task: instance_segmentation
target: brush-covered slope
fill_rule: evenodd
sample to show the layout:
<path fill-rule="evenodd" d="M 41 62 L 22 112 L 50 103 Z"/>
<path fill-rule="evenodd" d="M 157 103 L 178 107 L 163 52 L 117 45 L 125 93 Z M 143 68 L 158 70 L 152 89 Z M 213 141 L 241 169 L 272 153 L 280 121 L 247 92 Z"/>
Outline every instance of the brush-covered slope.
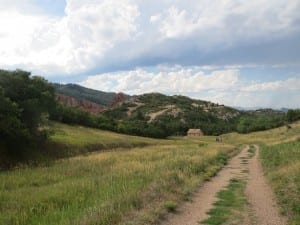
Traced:
<path fill-rule="evenodd" d="M 205 101 L 192 99 L 182 96 L 168 96 L 157 93 L 150 93 L 136 96 L 127 101 L 121 103 L 104 112 L 105 116 L 118 120 L 120 129 L 133 130 L 146 130 L 153 129 L 153 132 L 159 132 L 168 133 L 169 135 L 184 134 L 190 128 L 199 128 L 203 130 L 205 134 L 217 134 L 227 132 L 233 130 L 236 125 L 236 122 L 241 113 L 235 109 L 221 105 Z"/>

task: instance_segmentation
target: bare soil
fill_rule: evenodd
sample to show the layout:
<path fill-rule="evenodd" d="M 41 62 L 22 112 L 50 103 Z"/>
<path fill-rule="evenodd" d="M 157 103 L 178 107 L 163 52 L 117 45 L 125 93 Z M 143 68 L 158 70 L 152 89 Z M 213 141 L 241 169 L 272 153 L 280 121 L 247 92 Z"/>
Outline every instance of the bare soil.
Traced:
<path fill-rule="evenodd" d="M 181 205 L 175 213 L 167 215 L 165 219 L 159 225 L 199 225 L 201 221 L 206 220 L 208 217 L 207 212 L 213 208 L 213 203 L 217 201 L 216 195 L 221 190 L 227 186 L 232 178 L 241 178 L 246 180 L 247 184 L 245 193 L 249 203 L 246 207 L 246 209 L 241 209 L 242 221 L 242 225 L 287 225 L 287 219 L 280 215 L 278 207 L 275 200 L 274 195 L 265 178 L 263 172 L 259 159 L 259 149 L 257 145 L 256 148 L 255 155 L 250 159 L 248 151 L 249 147 L 245 147 L 241 152 L 230 160 L 227 166 L 222 169 L 217 175 L 209 181 L 203 184 L 195 194 L 191 202 L 186 202 Z M 236 224 L 234 221 L 225 224 Z"/>

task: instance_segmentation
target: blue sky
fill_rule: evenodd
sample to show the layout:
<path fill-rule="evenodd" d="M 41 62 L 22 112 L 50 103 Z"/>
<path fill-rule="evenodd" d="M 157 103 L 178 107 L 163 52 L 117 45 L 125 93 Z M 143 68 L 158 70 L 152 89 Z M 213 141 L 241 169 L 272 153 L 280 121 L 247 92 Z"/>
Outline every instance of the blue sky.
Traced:
<path fill-rule="evenodd" d="M 66 83 L 70 82 L 105 91 L 125 92 L 131 94 L 140 94 L 146 92 L 161 92 L 167 94 L 180 94 L 233 106 L 278 108 L 283 107 L 300 108 L 300 0 L 254 0 L 250 1 L 236 0 L 154 0 L 150 1 L 136 0 L 0 0 L 0 67 L 4 69 L 13 69 L 20 68 L 45 77 L 48 81 Z"/>

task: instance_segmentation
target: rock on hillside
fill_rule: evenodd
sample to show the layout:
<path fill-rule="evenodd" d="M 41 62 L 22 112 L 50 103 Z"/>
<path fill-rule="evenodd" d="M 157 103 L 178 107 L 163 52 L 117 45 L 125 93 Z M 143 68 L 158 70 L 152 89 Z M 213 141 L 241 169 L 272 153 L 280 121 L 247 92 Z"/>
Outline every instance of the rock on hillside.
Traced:
<path fill-rule="evenodd" d="M 108 107 L 112 105 L 116 101 L 120 102 L 121 101 L 127 100 L 131 97 L 128 95 L 119 93 L 107 92 L 100 91 L 87 88 L 81 86 L 76 84 L 53 84 L 56 93 L 59 94 L 72 97 L 79 100 L 86 100 L 95 103 L 99 105 Z"/>
<path fill-rule="evenodd" d="M 73 97 L 68 96 L 60 94 L 56 94 L 56 100 L 61 103 L 65 105 L 73 107 L 82 109 L 82 110 L 96 114 L 100 113 L 107 109 L 107 107 L 97 104 L 87 100 L 80 100 Z"/>

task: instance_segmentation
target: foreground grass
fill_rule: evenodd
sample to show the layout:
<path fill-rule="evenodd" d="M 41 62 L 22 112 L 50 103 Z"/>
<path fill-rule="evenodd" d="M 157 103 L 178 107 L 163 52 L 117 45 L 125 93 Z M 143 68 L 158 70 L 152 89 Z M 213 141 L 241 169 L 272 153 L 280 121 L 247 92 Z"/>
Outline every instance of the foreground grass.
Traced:
<path fill-rule="evenodd" d="M 187 199 L 189 195 L 199 184 L 215 174 L 226 162 L 228 156 L 233 150 L 232 145 L 222 145 L 200 141 L 196 139 L 189 140 L 170 140 L 162 145 L 156 145 L 132 149 L 119 149 L 106 152 L 91 154 L 58 161 L 47 167 L 22 168 L 0 173 L 0 224 L 25 224 L 45 224 L 49 225 L 86 224 L 97 224 L 101 225 L 118 224 L 150 224 L 170 209 L 168 202 L 176 203 L 181 200 Z M 69 142 L 79 141 L 66 138 Z M 147 141 L 157 142 L 155 140 L 147 139 Z M 86 136 L 93 136 L 88 132 Z"/>
<path fill-rule="evenodd" d="M 290 215 L 293 221 L 297 221 L 299 215 L 297 206 L 299 202 L 299 165 L 298 157 L 291 156 L 300 153 L 296 151 L 274 154 L 270 153 L 271 149 L 275 148 L 278 141 L 283 142 L 299 138 L 300 123 L 296 123 L 290 131 L 282 128 L 245 135 L 232 134 L 224 135 L 223 144 L 215 143 L 215 137 L 206 137 L 186 139 L 174 138 L 167 140 L 157 140 L 123 135 L 75 126 L 69 126 L 58 124 L 53 124 L 57 132 L 50 138 L 53 142 L 68 147 L 64 149 L 72 155 L 105 149 L 110 151 L 92 153 L 57 161 L 47 166 L 21 168 L 0 173 L 0 224 L 8 225 L 13 224 L 48 224 L 68 225 L 73 224 L 93 224 L 106 225 L 111 224 L 140 225 L 153 224 L 165 213 L 175 210 L 180 201 L 189 199 L 189 195 L 203 182 L 211 177 L 226 163 L 228 156 L 233 153 L 235 145 L 246 143 L 264 143 L 274 147 L 266 147 L 266 159 L 274 157 L 274 165 L 265 165 L 268 171 L 268 175 L 273 181 L 275 189 L 285 208 L 286 213 Z M 283 184 L 289 182 L 289 190 L 285 187 L 275 184 Z M 295 160 L 287 162 L 283 159 Z"/>
<path fill-rule="evenodd" d="M 287 215 L 289 219 L 291 225 L 295 225 L 299 224 L 300 218 L 300 141 L 293 141 L 295 142 L 284 143 L 272 146 L 265 146 L 261 148 L 261 157 L 264 169 L 265 169 L 267 177 L 269 178 L 270 182 L 273 187 L 283 213 Z"/>
<path fill-rule="evenodd" d="M 240 219 L 238 213 L 246 206 L 247 202 L 244 192 L 245 188 L 245 181 L 238 179 L 232 179 L 226 189 L 219 192 L 217 196 L 218 200 L 214 205 L 215 207 L 207 213 L 211 216 L 206 220 L 201 223 L 207 225 L 218 225 L 225 224 L 229 221 L 237 221 L 233 224 L 241 224 L 239 220 Z"/>

